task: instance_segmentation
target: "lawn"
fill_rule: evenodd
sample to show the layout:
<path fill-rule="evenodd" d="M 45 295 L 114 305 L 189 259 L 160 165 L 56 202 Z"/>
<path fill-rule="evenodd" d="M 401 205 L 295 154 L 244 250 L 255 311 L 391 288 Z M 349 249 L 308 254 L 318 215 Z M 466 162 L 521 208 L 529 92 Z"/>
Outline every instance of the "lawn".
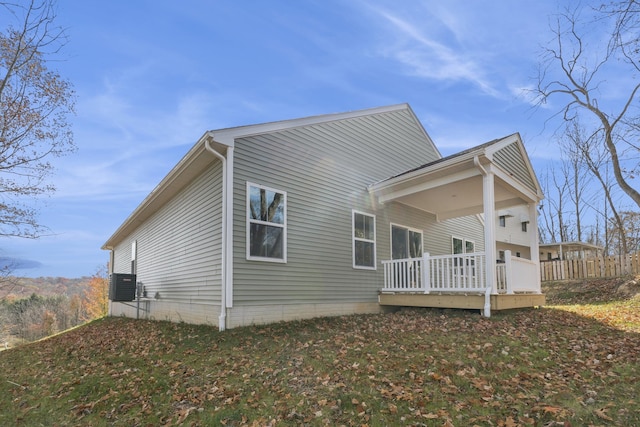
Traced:
<path fill-rule="evenodd" d="M 640 377 L 640 297 L 618 292 L 620 283 L 605 281 L 548 285 L 550 307 L 507 312 L 485 319 L 476 312 L 456 310 L 410 309 L 388 314 L 348 316 L 241 328 L 220 332 L 210 327 L 109 317 L 39 342 L 0 352 L 0 425 L 91 425 L 100 426 L 221 425 L 470 426 L 577 426 L 640 425 L 640 401 L 638 381 Z"/>

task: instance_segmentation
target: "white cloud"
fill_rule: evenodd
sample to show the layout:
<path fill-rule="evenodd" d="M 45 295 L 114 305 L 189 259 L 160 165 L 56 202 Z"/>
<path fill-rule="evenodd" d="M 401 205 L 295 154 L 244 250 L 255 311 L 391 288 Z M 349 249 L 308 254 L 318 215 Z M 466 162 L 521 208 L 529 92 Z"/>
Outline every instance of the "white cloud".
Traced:
<path fill-rule="evenodd" d="M 467 82 L 475 86 L 484 93 L 493 97 L 500 97 L 500 93 L 486 77 L 486 73 L 482 66 L 474 58 L 478 53 L 472 54 L 464 49 L 462 45 L 453 46 L 454 40 L 463 37 L 455 27 L 451 15 L 443 14 L 449 17 L 445 23 L 452 26 L 445 29 L 445 33 L 450 36 L 454 33 L 454 38 L 436 37 L 429 34 L 426 29 L 429 25 L 418 26 L 399 16 L 381 8 L 371 7 L 373 11 L 391 25 L 390 37 L 395 39 L 395 44 L 384 47 L 384 54 L 395 59 L 409 68 L 411 74 L 428 79 L 449 82 Z M 418 19 L 426 19 L 425 13 L 416 12 Z M 435 21 L 440 21 L 438 17 Z"/>

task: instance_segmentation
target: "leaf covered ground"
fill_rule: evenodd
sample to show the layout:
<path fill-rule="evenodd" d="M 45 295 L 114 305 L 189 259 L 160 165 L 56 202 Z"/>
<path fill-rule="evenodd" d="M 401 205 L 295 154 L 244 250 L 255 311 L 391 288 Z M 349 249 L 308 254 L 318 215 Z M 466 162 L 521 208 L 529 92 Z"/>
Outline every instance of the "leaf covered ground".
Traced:
<path fill-rule="evenodd" d="M 105 426 L 216 425 L 475 426 L 577 426 L 640 425 L 640 401 L 638 381 L 640 377 L 640 296 L 618 293 L 612 282 L 572 287 L 570 292 L 549 284 L 549 307 L 501 313 L 487 319 L 472 311 L 409 309 L 389 314 L 348 316 L 233 329 L 221 333 L 210 327 L 109 317 L 34 344 L 0 352 L 0 425 L 88 425 Z M 583 294 L 596 286 L 595 298 Z"/>

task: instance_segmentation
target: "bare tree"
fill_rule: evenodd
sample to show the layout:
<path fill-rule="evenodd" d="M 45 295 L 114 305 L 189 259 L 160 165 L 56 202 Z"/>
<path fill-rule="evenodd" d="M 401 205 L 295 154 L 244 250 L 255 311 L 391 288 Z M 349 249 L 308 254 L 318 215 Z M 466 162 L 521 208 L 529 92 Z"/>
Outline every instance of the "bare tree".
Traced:
<path fill-rule="evenodd" d="M 56 189 L 47 181 L 54 169 L 49 159 L 70 153 L 75 149 L 70 124 L 67 119 L 74 110 L 75 100 L 71 84 L 48 66 L 66 42 L 64 30 L 55 24 L 56 13 L 54 0 L 32 0 L 23 2 L 0 2 L 0 11 L 4 21 L 14 20 L 0 35 L 0 236 L 14 236 L 32 238 L 39 237 L 46 228 L 39 223 L 33 201 L 38 197 L 52 192 Z"/>
<path fill-rule="evenodd" d="M 588 192 L 590 182 L 592 178 L 589 167 L 586 164 L 582 150 L 582 142 L 586 139 L 582 128 L 577 120 L 566 123 L 564 136 L 558 141 L 563 155 L 562 173 L 569 186 L 568 195 L 573 208 L 573 215 L 575 223 L 575 230 L 576 240 L 583 241 L 584 236 L 583 229 L 585 225 L 583 222 L 583 218 L 593 196 Z"/>
<path fill-rule="evenodd" d="M 570 121 L 581 115 L 586 119 L 581 121 L 595 127 L 590 133 L 599 135 L 618 186 L 640 207 L 640 193 L 630 184 L 638 167 L 639 148 L 637 142 L 640 129 L 640 112 L 638 108 L 637 98 L 640 87 L 640 65 L 638 61 L 638 44 L 637 31 L 632 32 L 633 37 L 629 38 L 629 29 L 639 29 L 638 5 L 635 0 L 627 0 L 614 3 L 601 9 L 568 10 L 558 16 L 552 27 L 553 41 L 544 53 L 538 76 L 537 93 L 540 103 L 550 102 L 551 98 L 559 98 L 566 102 L 560 111 L 566 121 Z M 590 38 L 596 26 L 603 29 L 608 36 L 608 41 L 600 50 Z M 625 94 L 618 105 L 606 100 L 604 94 L 611 91 L 606 86 L 607 82 L 615 84 L 617 91 Z M 597 16 L 589 22 L 580 21 L 580 12 L 593 11 Z M 628 78 L 618 78 L 607 81 L 604 74 L 613 69 Z M 599 95 L 602 101 L 600 107 L 598 100 Z"/>
<path fill-rule="evenodd" d="M 566 216 L 565 209 L 565 205 L 570 189 L 570 185 L 565 176 L 558 176 L 555 169 L 549 168 L 546 175 L 542 179 L 542 184 L 546 198 L 546 203 L 541 205 L 542 222 L 539 224 L 542 241 L 550 243 L 568 241 L 571 233 L 570 228 L 570 219 Z"/>
<path fill-rule="evenodd" d="M 618 249 L 619 253 L 627 253 L 624 222 L 619 212 L 618 204 L 614 201 L 613 190 L 607 176 L 608 168 L 608 156 L 604 147 L 597 142 L 601 140 L 601 129 L 592 134 L 587 136 L 575 119 L 573 122 L 568 124 L 570 130 L 568 134 L 573 145 L 572 148 L 575 149 L 588 169 L 600 184 L 604 195 L 605 202 L 604 209 L 601 214 L 605 221 L 605 238 L 606 246 L 609 246 L 611 238 L 611 231 L 615 229 L 620 236 L 618 240 L 620 245 Z M 597 213 L 600 209 L 591 205 Z M 613 218 L 609 218 L 609 209 Z M 615 225 L 613 228 L 610 223 Z"/>
<path fill-rule="evenodd" d="M 640 213 L 632 211 L 622 211 L 620 214 L 624 227 L 624 234 L 618 234 L 619 238 L 624 238 L 627 240 L 625 245 L 629 254 L 640 250 Z"/>

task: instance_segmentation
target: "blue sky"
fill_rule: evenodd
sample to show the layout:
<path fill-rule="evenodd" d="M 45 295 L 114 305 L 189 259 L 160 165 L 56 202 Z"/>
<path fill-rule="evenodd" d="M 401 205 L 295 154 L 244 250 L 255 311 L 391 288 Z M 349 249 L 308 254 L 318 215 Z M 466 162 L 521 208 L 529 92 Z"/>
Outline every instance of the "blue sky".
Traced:
<path fill-rule="evenodd" d="M 487 0 L 483 1 L 287 0 L 95 1 L 59 0 L 58 23 L 67 28 L 69 40 L 62 55 L 65 60 L 51 65 L 72 82 L 77 93 L 77 115 L 72 118 L 78 153 L 56 160 L 57 172 L 51 179 L 59 190 L 40 204 L 40 221 L 51 229 L 51 235 L 35 240 L 0 240 L 0 256 L 23 260 L 15 275 L 80 277 L 92 274 L 109 259 L 100 246 L 206 130 L 408 102 L 444 156 L 513 132 L 520 132 L 536 169 L 558 153 L 549 141 L 549 125 L 544 123 L 552 114 L 553 106 L 535 111 L 522 89 L 533 86 L 541 47 L 550 39 L 549 16 L 557 11 L 557 1 Z"/>

